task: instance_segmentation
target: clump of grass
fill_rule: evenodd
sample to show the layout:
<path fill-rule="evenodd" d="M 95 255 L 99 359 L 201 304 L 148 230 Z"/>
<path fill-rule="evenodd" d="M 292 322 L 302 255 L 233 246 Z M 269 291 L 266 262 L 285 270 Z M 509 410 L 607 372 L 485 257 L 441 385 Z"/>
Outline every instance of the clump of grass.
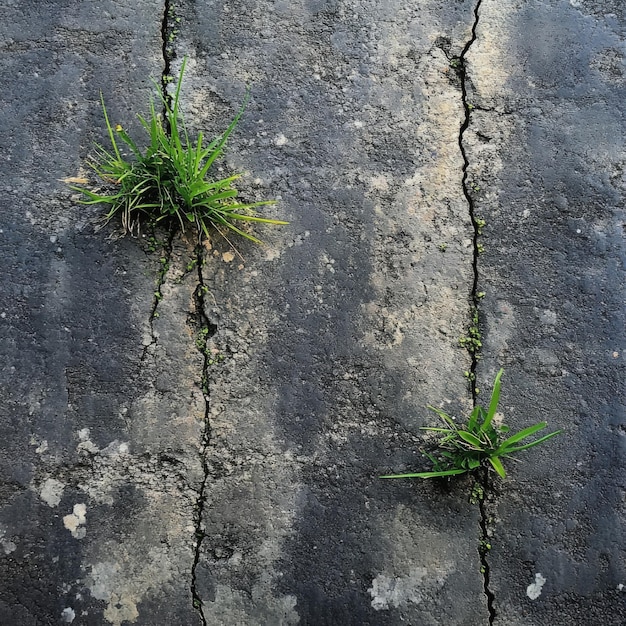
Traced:
<path fill-rule="evenodd" d="M 180 92 L 187 59 L 184 58 L 176 90 L 171 100 L 160 87 L 159 94 L 165 113 L 165 120 L 156 112 L 154 102 L 150 102 L 150 114 L 148 119 L 138 114 L 139 121 L 149 136 L 148 146 L 142 151 L 121 125 L 112 126 L 101 94 L 101 102 L 111 147 L 110 151 L 96 143 L 95 155 L 89 165 L 105 185 L 99 189 L 71 187 L 85 195 L 82 204 L 105 204 L 109 207 L 104 217 L 105 223 L 120 215 L 123 234 L 138 232 L 143 223 L 163 223 L 183 231 L 190 226 L 196 230 L 199 241 L 209 237 L 212 227 L 225 236 L 228 230 L 257 243 L 261 241 L 241 227 L 245 221 L 277 225 L 288 222 L 260 217 L 255 208 L 275 203 L 273 200 L 248 203 L 239 202 L 234 184 L 240 175 L 236 174 L 223 178 L 214 177 L 212 169 L 216 161 L 223 153 L 227 140 L 239 121 L 247 103 L 248 93 L 238 113 L 224 132 L 205 146 L 203 132 L 199 133 L 195 142 L 190 140 L 180 109 Z M 130 150 L 130 159 L 121 152 L 121 147 Z"/>
<path fill-rule="evenodd" d="M 474 471 L 482 467 L 492 468 L 502 478 L 506 478 L 506 472 L 502 463 L 502 458 L 510 458 L 515 453 L 528 449 L 546 441 L 562 431 L 556 431 L 525 444 L 520 443 L 540 430 L 547 428 L 547 422 L 540 422 L 513 435 L 508 435 L 510 428 L 504 424 L 496 425 L 494 421 L 499 401 L 503 369 L 500 369 L 496 377 L 488 410 L 477 404 L 474 408 L 465 427 L 459 428 L 453 418 L 440 409 L 429 406 L 443 421 L 445 427 L 426 427 L 422 429 L 439 434 L 437 449 L 434 453 L 424 453 L 433 466 L 431 471 L 381 476 L 381 478 L 433 478 L 454 476 Z"/>

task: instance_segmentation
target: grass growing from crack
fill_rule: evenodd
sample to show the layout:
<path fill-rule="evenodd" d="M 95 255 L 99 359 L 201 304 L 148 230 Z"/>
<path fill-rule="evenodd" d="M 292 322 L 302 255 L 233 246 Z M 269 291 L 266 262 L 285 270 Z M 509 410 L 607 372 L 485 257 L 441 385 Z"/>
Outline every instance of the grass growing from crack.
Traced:
<path fill-rule="evenodd" d="M 238 192 L 234 186 L 239 174 L 223 178 L 212 177 L 212 167 L 223 153 L 227 140 L 236 127 L 247 104 L 248 94 L 238 113 L 224 132 L 206 145 L 201 131 L 195 142 L 190 140 L 180 109 L 180 92 L 187 59 L 182 63 L 178 84 L 171 100 L 160 87 L 158 92 L 165 111 L 165 121 L 156 112 L 154 102 L 150 103 L 150 118 L 138 117 L 149 138 L 148 146 L 143 151 L 118 123 L 113 129 L 102 95 L 101 102 L 111 147 L 110 151 L 96 143 L 96 153 L 89 165 L 104 183 L 104 190 L 72 187 L 86 196 L 80 202 L 84 204 L 105 204 L 110 206 L 104 217 L 105 223 L 120 215 L 123 234 L 138 232 L 142 224 L 163 222 L 184 232 L 188 226 L 196 230 L 199 241 L 210 236 L 212 227 L 225 236 L 230 231 L 257 243 L 261 241 L 241 227 L 246 221 L 277 225 L 287 222 L 258 216 L 256 210 L 259 206 L 274 204 L 274 200 L 246 203 L 237 201 Z M 130 157 L 122 153 L 122 149 L 130 150 Z"/>
<path fill-rule="evenodd" d="M 465 427 L 459 428 L 453 418 L 440 409 L 431 406 L 427 407 L 435 412 L 443 422 L 443 427 L 427 427 L 422 429 L 437 433 L 439 437 L 436 451 L 432 453 L 424 453 L 432 463 L 432 471 L 381 476 L 381 478 L 432 478 L 453 476 L 475 471 L 482 467 L 494 470 L 502 478 L 506 478 L 506 472 L 502 462 L 503 458 L 511 458 L 513 454 L 530 448 L 547 441 L 562 431 L 555 431 L 528 443 L 521 443 L 547 426 L 547 422 L 540 422 L 513 435 L 509 435 L 509 428 L 503 424 L 497 425 L 494 421 L 499 401 L 501 381 L 503 370 L 501 368 L 496 377 L 488 410 L 479 405 L 475 406 Z"/>

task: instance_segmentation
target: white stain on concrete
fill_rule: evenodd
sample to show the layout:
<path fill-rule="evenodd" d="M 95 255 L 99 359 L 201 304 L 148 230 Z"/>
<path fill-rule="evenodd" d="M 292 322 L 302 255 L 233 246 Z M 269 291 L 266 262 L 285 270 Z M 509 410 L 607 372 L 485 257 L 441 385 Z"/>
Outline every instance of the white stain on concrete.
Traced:
<path fill-rule="evenodd" d="M 6 529 L 0 526 L 0 545 L 1 545 L 5 555 L 8 555 L 16 550 L 17 546 L 12 540 L 5 538 L 6 533 Z"/>
<path fill-rule="evenodd" d="M 35 452 L 38 454 L 42 454 L 48 450 L 49 446 L 47 440 L 41 439 L 31 435 L 30 440 L 30 445 L 36 446 Z"/>
<path fill-rule="evenodd" d="M 124 622 L 134 623 L 138 617 L 139 613 L 136 604 L 128 594 L 117 594 L 113 593 L 110 598 L 110 602 L 104 612 L 104 617 L 107 621 L 116 626 L 120 626 Z"/>
<path fill-rule="evenodd" d="M 75 617 L 75 611 L 70 607 L 64 608 L 61 614 L 61 620 L 65 623 L 71 623 L 74 621 Z"/>
<path fill-rule="evenodd" d="M 72 513 L 63 517 L 63 523 L 65 528 L 71 532 L 72 536 L 78 539 L 84 538 L 86 534 L 86 529 L 84 526 L 86 523 L 86 505 L 83 503 L 79 503 L 74 505 Z"/>
<path fill-rule="evenodd" d="M 53 478 L 48 478 L 40 487 L 40 491 L 39 493 L 42 500 L 49 506 L 53 508 L 59 505 L 63 492 L 65 486 L 64 483 Z"/>
<path fill-rule="evenodd" d="M 80 451 L 84 450 L 95 455 L 99 450 L 98 446 L 90 440 L 90 428 L 82 428 L 78 433 L 79 443 L 77 446 L 77 450 Z"/>
<path fill-rule="evenodd" d="M 392 577 L 385 574 L 379 574 L 372 582 L 372 586 L 367 590 L 372 597 L 371 606 L 377 611 L 404 606 L 410 603 L 419 604 L 424 599 L 423 592 L 424 587 L 428 580 L 428 573 L 426 568 L 420 567 L 416 568 L 411 568 L 409 575 L 404 577 Z"/>
<path fill-rule="evenodd" d="M 535 573 L 535 581 L 528 586 L 526 592 L 528 597 L 532 600 L 537 599 L 541 594 L 543 585 L 545 584 L 546 580 L 541 573 Z"/>
<path fill-rule="evenodd" d="M 173 574 L 172 563 L 167 548 L 151 548 L 138 560 L 128 560 L 127 547 L 123 556 L 113 545 L 110 552 L 113 557 L 117 556 L 121 557 L 119 561 L 102 561 L 93 564 L 86 583 L 93 597 L 107 603 L 103 616 L 106 621 L 114 626 L 120 626 L 135 622 L 139 616 L 138 606 L 147 594 L 152 594 L 170 580 Z"/>

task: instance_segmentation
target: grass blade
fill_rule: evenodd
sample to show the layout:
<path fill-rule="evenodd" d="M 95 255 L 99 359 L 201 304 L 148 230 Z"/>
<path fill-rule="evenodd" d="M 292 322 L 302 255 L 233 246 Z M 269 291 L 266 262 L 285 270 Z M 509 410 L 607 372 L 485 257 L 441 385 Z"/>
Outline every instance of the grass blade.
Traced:
<path fill-rule="evenodd" d="M 387 475 L 379 476 L 379 478 L 386 479 L 418 478 L 432 478 L 459 475 L 467 472 L 467 469 L 455 469 L 449 470 L 427 472 L 409 473 L 405 474 Z"/>
<path fill-rule="evenodd" d="M 503 441 L 499 446 L 499 450 L 506 448 L 515 443 L 533 434 L 538 431 L 543 429 L 547 427 L 547 422 L 540 422 L 521 431 Z"/>
<path fill-rule="evenodd" d="M 501 478 L 506 478 L 506 472 L 499 458 L 494 456 L 494 457 L 489 456 L 488 459 L 492 466 Z"/>
<path fill-rule="evenodd" d="M 501 368 L 497 374 L 495 379 L 489 407 L 487 415 L 482 426 L 483 430 L 487 429 L 496 413 L 499 401 L 501 384 L 501 378 L 503 374 L 504 370 Z"/>
<path fill-rule="evenodd" d="M 548 434 L 530 443 L 519 446 L 512 448 L 507 448 L 502 451 L 502 454 L 506 454 L 506 455 L 533 447 L 561 433 L 563 431 L 559 430 Z"/>
<path fill-rule="evenodd" d="M 466 431 L 458 430 L 457 433 L 465 442 L 471 445 L 474 449 L 478 450 L 482 450 L 484 446 L 480 439 L 479 439 L 474 435 Z"/>

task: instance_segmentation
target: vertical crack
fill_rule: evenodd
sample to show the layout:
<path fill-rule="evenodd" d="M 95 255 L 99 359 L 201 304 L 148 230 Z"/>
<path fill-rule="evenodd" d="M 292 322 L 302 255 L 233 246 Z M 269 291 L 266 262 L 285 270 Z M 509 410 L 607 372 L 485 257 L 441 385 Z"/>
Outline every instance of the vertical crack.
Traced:
<path fill-rule="evenodd" d="M 211 362 L 211 353 L 208 344 L 217 331 L 217 326 L 209 320 L 206 314 L 205 301 L 208 289 L 204 282 L 202 270 L 204 262 L 204 249 L 200 243 L 195 247 L 195 257 L 198 276 L 198 281 L 194 296 L 197 317 L 200 327 L 196 344 L 204 358 L 202 372 L 202 391 L 205 402 L 204 425 L 202 436 L 200 456 L 203 470 L 203 477 L 196 502 L 194 523 L 196 543 L 191 575 L 191 590 L 194 608 L 199 612 L 203 625 L 207 624 L 203 608 L 203 603 L 197 588 L 197 567 L 200 559 L 202 543 L 205 535 L 202 525 L 206 498 L 206 486 L 209 473 L 209 467 L 206 457 L 206 453 L 211 441 L 209 381 L 209 369 Z"/>
<path fill-rule="evenodd" d="M 479 278 L 478 260 L 481 249 L 479 237 L 484 222 L 477 217 L 468 179 L 468 172 L 470 163 L 464 144 L 464 136 L 470 124 L 472 107 L 468 99 L 467 71 L 466 62 L 467 56 L 476 39 L 482 0 L 477 0 L 474 8 L 471 35 L 462 50 L 460 56 L 456 59 L 455 68 L 460 81 L 464 118 L 460 127 L 458 141 L 463 160 L 461 184 L 468 207 L 469 214 L 473 229 L 472 282 L 470 298 L 470 326 L 468 335 L 462 344 L 468 349 L 471 359 L 469 378 L 473 407 L 477 404 L 478 391 L 476 385 L 476 375 L 481 345 L 479 326 L 479 313 L 480 295 L 478 290 Z M 493 625 L 496 615 L 494 594 L 490 588 L 490 568 L 487 555 L 491 547 L 488 529 L 489 520 L 486 509 L 485 499 L 490 487 L 488 470 L 484 467 L 478 480 L 483 492 L 478 499 L 480 518 L 480 528 L 479 551 L 484 593 L 486 597 L 489 616 L 489 626 Z"/>
<path fill-rule="evenodd" d="M 477 327 L 478 321 L 478 309 L 479 305 L 478 286 L 479 226 L 475 212 L 474 202 L 469 187 L 468 178 L 469 160 L 464 143 L 464 136 L 470 124 L 472 108 L 468 100 L 467 83 L 466 57 L 477 37 L 477 30 L 480 17 L 479 12 L 482 0 L 477 0 L 473 13 L 474 17 L 470 38 L 466 43 L 457 61 L 456 70 L 460 80 L 462 101 L 464 112 L 464 118 L 460 128 L 458 142 L 463 161 L 461 182 L 464 196 L 467 202 L 470 217 L 473 228 L 473 234 L 472 238 L 473 246 L 472 268 L 473 272 L 471 292 L 470 296 L 471 320 L 469 339 L 475 339 L 479 343 L 471 342 L 465 344 L 471 356 L 470 374 L 469 378 L 473 404 L 476 405 L 477 396 L 476 385 L 476 373 L 480 343 L 478 337 L 472 337 L 472 328 Z"/>
<path fill-rule="evenodd" d="M 167 98 L 167 86 L 171 79 L 171 62 L 174 56 L 174 51 L 171 40 L 174 27 L 172 23 L 174 16 L 174 8 L 172 4 L 172 0 L 164 0 L 164 7 L 161 27 L 162 47 L 162 54 L 164 62 L 161 84 L 164 96 Z"/>
<path fill-rule="evenodd" d="M 201 383 L 201 390 L 205 403 L 200 451 L 200 458 L 203 474 L 194 508 L 194 530 L 195 544 L 193 561 L 191 569 L 191 579 L 190 588 L 193 606 L 198 612 L 203 626 L 207 626 L 202 600 L 198 590 L 197 568 L 200 559 L 202 543 L 205 535 L 202 527 L 206 494 L 206 487 L 209 471 L 206 454 L 211 438 L 209 393 L 208 382 L 210 359 L 208 343 L 217 330 L 217 326 L 209 321 L 205 312 L 205 296 L 208 292 L 202 273 L 204 261 L 204 250 L 201 244 L 197 244 L 194 250 L 193 260 L 184 272 L 183 277 L 193 270 L 194 262 L 197 272 L 197 283 L 194 293 L 195 314 L 200 328 L 197 337 L 196 346 L 203 356 Z M 171 63 L 175 55 L 173 42 L 177 33 L 176 26 L 180 21 L 176 16 L 173 0 L 164 0 L 163 17 L 161 26 L 163 69 L 161 80 L 161 87 L 164 100 L 162 118 L 167 132 L 171 131 L 166 113 L 169 105 L 171 109 L 172 97 L 168 87 L 173 80 L 171 73 Z M 169 250 L 171 255 L 172 242 L 176 229 L 172 227 L 172 233 L 169 243 Z"/>
<path fill-rule="evenodd" d="M 151 339 L 149 344 L 145 345 L 140 362 L 143 365 L 151 348 L 157 344 L 158 340 L 154 327 L 154 321 L 159 315 L 158 308 L 163 296 L 162 291 L 163 285 L 165 284 L 170 265 L 173 247 L 173 240 L 175 235 L 175 231 L 171 230 L 164 241 L 158 243 L 154 234 L 150 236 L 156 251 L 156 245 L 160 244 L 162 252 L 159 262 L 160 263 L 158 278 L 153 296 L 153 300 L 149 318 L 149 326 Z"/>
<path fill-rule="evenodd" d="M 489 529 L 489 519 L 485 500 L 490 488 L 489 474 L 487 468 L 482 468 L 478 482 L 482 488 L 482 492 L 479 498 L 477 499 L 479 508 L 480 518 L 479 522 L 480 528 L 480 536 L 479 551 L 484 593 L 487 600 L 487 606 L 489 614 L 489 626 L 493 626 L 496 615 L 495 604 L 495 596 L 490 587 L 490 566 L 487 557 L 488 553 L 491 548 Z"/>

